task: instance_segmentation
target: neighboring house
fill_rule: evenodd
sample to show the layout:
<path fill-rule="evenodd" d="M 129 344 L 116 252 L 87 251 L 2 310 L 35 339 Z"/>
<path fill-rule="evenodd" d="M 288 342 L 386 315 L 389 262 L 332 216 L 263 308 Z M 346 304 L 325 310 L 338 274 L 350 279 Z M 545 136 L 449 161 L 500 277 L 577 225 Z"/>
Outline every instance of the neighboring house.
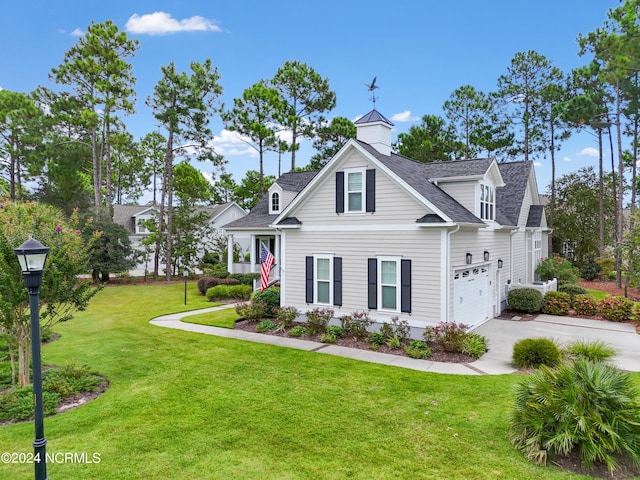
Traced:
<path fill-rule="evenodd" d="M 496 163 L 495 158 L 421 164 L 391 152 L 391 131 L 393 124 L 374 109 L 356 122 L 357 139 L 351 140 L 318 172 L 299 172 L 286 174 L 279 178 L 249 215 L 224 227 L 230 238 L 239 233 L 249 233 L 254 244 L 265 243 L 274 254 L 278 268 L 272 278 L 281 282 L 281 303 L 304 311 L 318 307 L 333 309 L 337 317 L 356 311 L 367 311 L 377 323 L 397 317 L 415 327 L 423 327 L 447 320 L 476 326 L 500 313 L 505 303 L 507 287 L 511 284 L 534 284 L 536 264 L 547 255 L 547 230 L 543 207 L 540 203 L 533 165 L 529 162 Z M 254 246 L 251 257 L 257 272 L 259 260 Z"/>
<path fill-rule="evenodd" d="M 136 250 L 144 253 L 146 250 L 141 241 L 151 233 L 145 226 L 145 222 L 156 217 L 159 213 L 159 207 L 152 205 L 141 206 L 133 205 L 114 205 L 114 222 L 124 226 L 128 231 L 132 247 Z M 234 221 L 247 215 L 247 212 L 234 202 L 227 203 L 203 207 L 200 208 L 208 213 L 210 220 L 210 225 L 217 231 L 221 231 L 221 227 L 230 222 Z M 240 247 L 243 254 L 249 250 L 249 237 L 241 235 L 236 237 L 235 242 Z M 143 259 L 136 268 L 143 270 L 152 268 L 153 259 L 152 254 L 146 261 Z M 151 247 L 151 253 L 154 247 Z"/>

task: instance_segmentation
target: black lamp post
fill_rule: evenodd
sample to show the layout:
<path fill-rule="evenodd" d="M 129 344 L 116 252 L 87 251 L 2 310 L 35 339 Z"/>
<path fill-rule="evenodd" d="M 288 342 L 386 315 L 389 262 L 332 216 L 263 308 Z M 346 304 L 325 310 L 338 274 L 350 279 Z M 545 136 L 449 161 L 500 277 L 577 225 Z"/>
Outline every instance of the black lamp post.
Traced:
<path fill-rule="evenodd" d="M 187 283 L 189 275 L 189 271 L 185 268 L 183 272 L 184 280 L 184 305 L 187 305 Z"/>
<path fill-rule="evenodd" d="M 31 237 L 19 247 L 14 250 L 21 267 L 25 285 L 28 289 L 30 304 L 31 337 L 32 349 L 32 365 L 34 400 L 35 439 L 33 443 L 34 450 L 35 480 L 47 480 L 46 467 L 46 440 L 44 436 L 44 417 L 42 383 L 42 367 L 41 362 L 39 312 L 39 289 L 41 285 L 45 262 L 50 249 Z"/>

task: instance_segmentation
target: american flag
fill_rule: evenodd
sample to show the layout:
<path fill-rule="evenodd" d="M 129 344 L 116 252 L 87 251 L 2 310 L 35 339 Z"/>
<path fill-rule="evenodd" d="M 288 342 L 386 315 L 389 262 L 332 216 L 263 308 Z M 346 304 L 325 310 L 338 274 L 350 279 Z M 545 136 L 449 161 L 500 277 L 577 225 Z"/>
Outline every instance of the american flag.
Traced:
<path fill-rule="evenodd" d="M 264 291 L 265 287 L 267 289 L 269 277 L 273 266 L 275 264 L 275 260 L 273 256 L 265 246 L 264 244 L 261 244 L 261 257 L 262 261 L 261 266 L 261 291 Z"/>

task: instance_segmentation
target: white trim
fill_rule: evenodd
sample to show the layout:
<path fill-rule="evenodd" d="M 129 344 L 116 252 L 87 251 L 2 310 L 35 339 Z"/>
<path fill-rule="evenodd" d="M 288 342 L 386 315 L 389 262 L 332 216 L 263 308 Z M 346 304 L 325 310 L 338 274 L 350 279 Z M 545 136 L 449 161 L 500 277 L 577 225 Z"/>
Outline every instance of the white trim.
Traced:
<path fill-rule="evenodd" d="M 286 235 L 282 233 L 278 236 L 280 239 L 280 282 L 281 286 L 280 291 L 280 306 L 282 307 L 286 305 L 286 292 L 287 288 L 285 288 L 286 284 Z"/>
<path fill-rule="evenodd" d="M 451 281 L 451 275 L 449 271 L 450 258 L 450 253 L 449 249 L 450 241 L 449 237 L 458 230 L 448 231 L 444 228 L 441 232 L 440 241 L 440 250 L 441 254 L 440 261 L 440 267 L 441 271 L 440 278 L 440 318 L 444 321 L 449 321 L 449 285 Z"/>
<path fill-rule="evenodd" d="M 366 167 L 353 167 L 351 168 L 347 168 L 343 170 L 344 174 L 344 210 L 343 214 L 364 214 L 366 209 Z M 349 174 L 360 174 L 361 184 L 360 192 L 357 191 L 349 192 Z M 349 196 L 350 192 L 355 194 L 360 193 L 360 209 L 351 210 L 349 203 Z"/>

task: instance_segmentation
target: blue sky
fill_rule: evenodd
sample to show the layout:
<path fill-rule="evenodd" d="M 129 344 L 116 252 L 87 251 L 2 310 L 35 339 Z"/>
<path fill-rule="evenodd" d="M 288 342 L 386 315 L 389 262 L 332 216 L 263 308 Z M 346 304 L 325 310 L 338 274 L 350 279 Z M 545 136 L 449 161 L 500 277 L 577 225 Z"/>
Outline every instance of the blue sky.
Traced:
<path fill-rule="evenodd" d="M 47 75 L 62 62 L 65 54 L 91 22 L 110 20 L 140 42 L 140 48 L 132 62 L 137 80 L 137 114 L 125 118 L 130 130 L 137 138 L 157 128 L 144 102 L 160 77 L 160 67 L 174 61 L 179 70 L 187 70 L 190 62 L 210 58 L 219 71 L 224 92 L 223 100 L 228 106 L 243 90 L 261 79 L 271 78 L 286 60 L 299 60 L 308 64 L 329 81 L 337 96 L 337 106 L 329 115 L 355 119 L 373 108 L 365 83 L 377 75 L 377 109 L 395 123 L 393 140 L 426 114 L 442 115 L 442 106 L 455 89 L 467 83 L 486 92 L 495 90 L 498 77 L 505 72 L 516 52 L 534 49 L 566 72 L 589 61 L 578 56 L 577 34 L 586 33 L 603 24 L 608 9 L 617 6 L 618 0 L 522 0 L 394 1 L 326 0 L 322 2 L 276 1 L 179 1 L 69 0 L 56 2 L 27 0 L 2 3 L 3 26 L 0 30 L 0 88 L 28 93 L 39 85 L 52 86 Z M 226 168 L 239 183 L 247 169 L 258 169 L 258 162 L 251 149 L 216 121 L 211 124 L 216 135 L 215 147 L 228 161 Z M 594 139 L 586 133 L 565 142 L 557 158 L 557 176 L 597 162 Z M 550 180 L 550 160 L 540 159 L 535 167 L 540 189 L 544 193 Z M 305 165 L 313 152 L 307 140 L 297 156 L 297 165 Z M 264 170 L 269 174 L 277 174 L 277 155 L 268 153 Z M 283 172 L 290 163 L 289 157 L 283 159 Z M 212 168 L 201 164 L 201 169 L 210 174 Z"/>

